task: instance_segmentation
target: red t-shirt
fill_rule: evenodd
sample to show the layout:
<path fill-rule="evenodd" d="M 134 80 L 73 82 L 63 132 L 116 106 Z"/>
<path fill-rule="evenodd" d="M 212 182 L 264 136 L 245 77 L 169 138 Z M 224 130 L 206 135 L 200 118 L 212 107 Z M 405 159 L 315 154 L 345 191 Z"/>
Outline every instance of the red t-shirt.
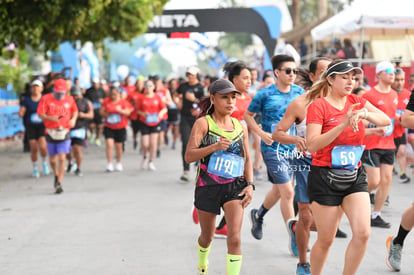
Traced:
<path fill-rule="evenodd" d="M 116 107 L 119 106 L 123 109 L 133 109 L 133 107 L 127 100 L 123 99 L 119 99 L 118 101 L 114 102 L 109 98 L 105 98 L 102 107 L 105 111 L 110 113 L 111 114 L 107 117 L 106 117 L 104 121 L 104 125 L 109 128 L 115 130 L 119 129 L 126 128 L 128 124 L 128 116 L 123 115 L 116 111 Z"/>
<path fill-rule="evenodd" d="M 157 119 L 158 115 L 160 111 L 166 108 L 165 104 L 161 99 L 159 95 L 155 93 L 153 97 L 148 97 L 144 95 L 140 97 L 140 101 L 137 104 L 137 110 L 144 112 L 148 114 L 147 117 L 141 116 L 139 116 L 139 120 L 143 122 L 145 124 L 149 126 L 155 126 L 159 124 L 160 122 L 159 118 Z"/>
<path fill-rule="evenodd" d="M 364 107 L 366 102 L 365 99 L 352 94 L 347 96 L 347 100 L 345 106 L 342 110 L 339 110 L 333 106 L 324 98 L 319 98 L 313 101 L 309 106 L 307 110 L 307 124 L 313 123 L 322 125 L 321 135 L 329 131 L 338 125 L 342 123 L 350 106 L 356 103 L 361 103 L 360 105 L 355 107 L 354 110 L 358 110 Z M 361 120 L 358 125 L 359 131 L 353 132 L 351 127 L 349 126 L 343 130 L 343 131 L 335 140 L 325 147 L 312 154 L 312 164 L 316 166 L 325 166 L 332 167 L 332 158 L 331 154 L 334 147 L 338 145 L 362 145 L 365 133 L 365 129 Z M 358 167 L 361 166 L 359 162 Z"/>
<path fill-rule="evenodd" d="M 137 108 L 136 110 L 137 103 L 142 95 L 143 94 L 136 92 L 132 92 L 134 93 L 129 94 L 127 99 L 131 104 L 134 108 L 134 109 L 131 114 L 129 118 L 131 119 L 129 120 L 136 120 L 138 119 Z"/>
<path fill-rule="evenodd" d="M 233 117 L 239 120 L 239 121 L 243 121 L 244 120 L 243 116 L 249 105 L 252 100 L 252 98 L 246 94 L 244 94 L 244 98 L 243 99 L 241 95 L 236 95 L 236 102 L 235 109 L 231 115 Z"/>
<path fill-rule="evenodd" d="M 58 122 L 47 120 L 43 121 L 45 128 L 56 129 L 60 127 L 70 129 L 69 124 L 71 118 L 73 113 L 78 112 L 77 106 L 72 96 L 66 95 L 61 100 L 57 100 L 53 95 L 53 93 L 50 93 L 43 96 L 42 97 L 39 103 L 37 111 L 38 114 L 45 114 L 51 116 L 56 116 L 61 117 Z"/>
<path fill-rule="evenodd" d="M 405 110 L 410 98 L 411 94 L 412 93 L 408 90 L 404 88 L 403 89 L 398 95 L 398 100 L 397 113 L 400 117 L 404 111 Z M 395 123 L 393 135 L 395 139 L 396 138 L 402 137 L 405 132 L 405 128 L 399 123 Z"/>
<path fill-rule="evenodd" d="M 381 93 L 373 87 L 372 89 L 363 95 L 362 97 L 369 101 L 369 102 L 382 111 L 389 117 L 391 118 L 391 125 L 393 125 L 398 103 L 398 96 L 396 91 L 392 89 L 390 93 Z M 391 134 L 385 137 L 375 135 L 371 135 L 364 138 L 364 143 L 366 146 L 365 150 L 378 149 L 395 149 L 394 136 Z"/>

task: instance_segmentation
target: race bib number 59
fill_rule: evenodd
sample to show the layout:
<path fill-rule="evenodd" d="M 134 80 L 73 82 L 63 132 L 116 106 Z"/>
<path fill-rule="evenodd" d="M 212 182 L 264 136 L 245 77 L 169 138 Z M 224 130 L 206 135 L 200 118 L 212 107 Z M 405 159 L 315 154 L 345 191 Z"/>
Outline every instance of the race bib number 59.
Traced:
<path fill-rule="evenodd" d="M 331 153 L 332 159 L 332 168 L 352 170 L 356 169 L 364 150 L 365 146 L 366 145 L 338 145 L 333 148 Z"/>

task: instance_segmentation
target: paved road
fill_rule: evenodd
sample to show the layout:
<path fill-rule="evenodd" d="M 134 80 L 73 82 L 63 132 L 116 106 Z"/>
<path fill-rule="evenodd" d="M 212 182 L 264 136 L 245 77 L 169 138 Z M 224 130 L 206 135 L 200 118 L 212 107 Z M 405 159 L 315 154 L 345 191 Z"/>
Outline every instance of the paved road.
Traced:
<path fill-rule="evenodd" d="M 124 162 L 124 172 L 104 173 L 105 163 L 104 148 L 91 146 L 86 151 L 82 178 L 67 174 L 63 184 L 64 194 L 53 195 L 52 176 L 31 179 L 31 165 L 28 154 L 23 154 L 19 148 L 0 153 L 0 275 L 41 275 L 70 274 L 105 275 L 136 274 L 149 275 L 170 274 L 185 275 L 196 274 L 197 255 L 196 242 L 200 228 L 192 223 L 191 215 L 193 195 L 193 183 L 180 183 L 181 161 L 178 150 L 164 149 L 161 158 L 156 160 L 157 172 L 139 170 L 140 157 L 128 141 Z M 295 274 L 297 259 L 289 255 L 287 233 L 278 207 L 270 211 L 265 219 L 264 238 L 259 242 L 251 236 L 249 214 L 251 208 L 259 206 L 270 186 L 268 182 L 258 182 L 253 201 L 246 211 L 242 232 L 243 265 L 241 274 Z M 383 212 L 384 219 L 393 223 L 392 229 L 373 229 L 367 252 L 358 274 L 391 274 L 385 263 L 385 238 L 397 231 L 402 211 L 413 201 L 414 184 L 400 184 L 395 177 L 391 192 L 391 203 Z M 324 274 L 341 274 L 348 239 L 335 239 Z M 210 274 L 225 274 L 226 242 L 222 239 L 215 239 L 210 256 Z M 414 274 L 414 235 L 409 235 L 406 241 L 401 274 Z M 340 227 L 350 235 L 349 222 L 344 218 Z M 311 233 L 311 245 L 316 237 L 316 233 Z"/>

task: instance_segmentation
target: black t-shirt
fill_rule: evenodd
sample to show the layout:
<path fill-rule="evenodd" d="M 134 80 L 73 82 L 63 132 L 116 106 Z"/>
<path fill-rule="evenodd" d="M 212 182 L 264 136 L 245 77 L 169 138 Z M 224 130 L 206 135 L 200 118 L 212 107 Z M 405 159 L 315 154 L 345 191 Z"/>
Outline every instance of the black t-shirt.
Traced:
<path fill-rule="evenodd" d="M 95 89 L 94 87 L 90 87 L 85 93 L 84 98 L 89 99 L 92 103 L 96 103 L 99 102 L 99 99 L 103 99 L 105 97 L 105 93 L 103 89 L 101 88 Z"/>
<path fill-rule="evenodd" d="M 191 109 L 192 109 L 196 106 L 193 106 L 194 102 L 187 100 L 185 96 L 186 92 L 190 92 L 194 94 L 197 99 L 199 99 L 204 96 L 204 86 L 203 86 L 199 83 L 198 83 L 194 85 L 189 85 L 188 82 L 184 82 L 186 83 L 183 83 L 178 87 L 177 92 L 181 94 L 183 99 L 183 103 L 181 113 L 182 116 L 193 117 L 191 113 Z"/>
<path fill-rule="evenodd" d="M 90 107 L 89 102 L 89 100 L 85 98 L 79 98 L 75 100 L 79 112 L 85 113 L 89 112 Z M 84 118 L 79 118 L 78 116 L 74 129 L 83 128 L 87 128 L 89 122 L 90 121 Z"/>
<path fill-rule="evenodd" d="M 411 95 L 409 101 L 409 102 L 406 107 L 407 110 L 414 112 L 414 89 L 411 93 Z"/>

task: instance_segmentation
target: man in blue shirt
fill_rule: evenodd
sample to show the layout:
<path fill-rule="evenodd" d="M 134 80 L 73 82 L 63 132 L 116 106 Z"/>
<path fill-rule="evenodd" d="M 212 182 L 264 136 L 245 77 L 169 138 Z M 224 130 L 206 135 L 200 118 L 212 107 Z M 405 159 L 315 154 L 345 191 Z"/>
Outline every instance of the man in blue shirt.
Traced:
<path fill-rule="evenodd" d="M 281 199 L 281 212 L 289 232 L 290 242 L 289 247 L 291 254 L 298 256 L 293 226 L 295 225 L 293 204 L 294 192 L 292 181 L 293 170 L 290 164 L 290 160 L 294 157 L 295 145 L 283 145 L 272 140 L 272 134 L 276 126 L 283 116 L 289 103 L 297 97 L 305 92 L 303 88 L 294 84 L 297 72 L 296 64 L 293 57 L 286 55 L 276 55 L 271 58 L 273 71 L 277 79 L 275 84 L 266 87 L 258 91 L 254 97 L 245 114 L 244 118 L 250 129 L 258 134 L 261 138 L 261 149 L 264 161 L 267 167 L 268 178 L 273 184 L 272 189 L 268 192 L 264 201 L 260 208 L 251 210 L 252 228 L 251 232 L 256 239 L 261 239 L 263 235 L 262 230 L 263 218 L 267 211 L 276 204 L 279 199 Z M 257 112 L 262 114 L 260 123 L 261 127 L 255 122 L 254 116 Z M 294 125 L 289 131 L 295 131 Z"/>

